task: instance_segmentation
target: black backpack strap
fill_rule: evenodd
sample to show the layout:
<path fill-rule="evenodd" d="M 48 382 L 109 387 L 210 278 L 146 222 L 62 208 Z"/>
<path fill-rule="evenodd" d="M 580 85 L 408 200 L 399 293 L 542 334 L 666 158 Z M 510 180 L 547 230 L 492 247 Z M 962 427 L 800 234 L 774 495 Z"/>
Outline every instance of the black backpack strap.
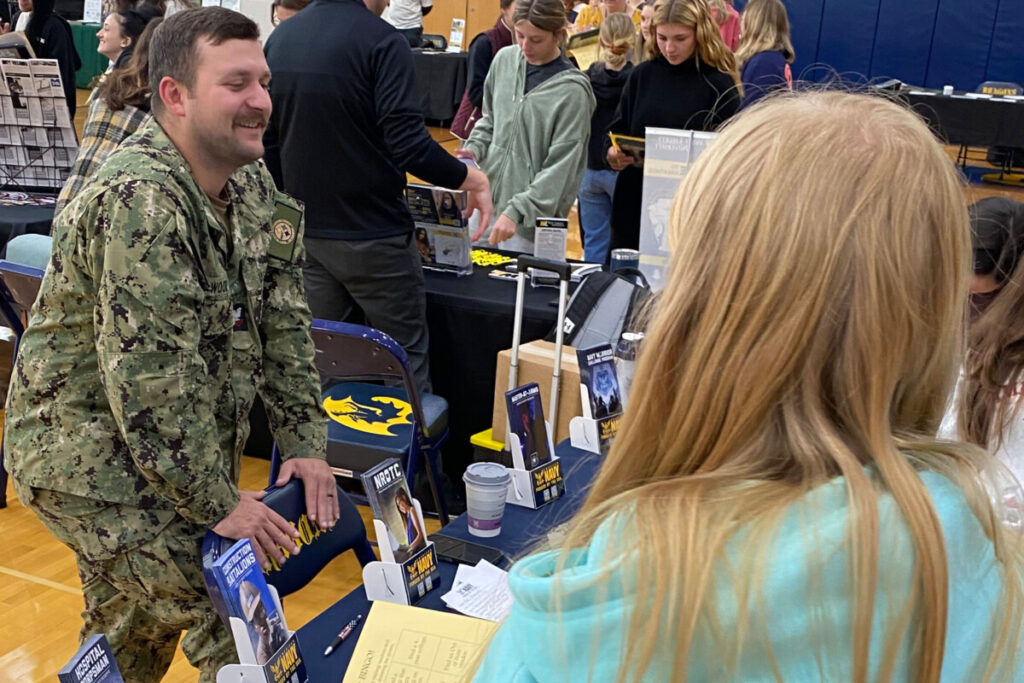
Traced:
<path fill-rule="evenodd" d="M 596 305 L 598 301 L 607 289 L 619 276 L 603 271 L 597 271 L 584 278 L 577 288 L 570 301 L 566 311 L 565 319 L 562 323 L 565 331 L 563 343 L 571 346 L 576 332 Z M 556 321 L 556 326 L 546 335 L 545 340 L 551 342 L 555 341 L 559 321 Z"/>

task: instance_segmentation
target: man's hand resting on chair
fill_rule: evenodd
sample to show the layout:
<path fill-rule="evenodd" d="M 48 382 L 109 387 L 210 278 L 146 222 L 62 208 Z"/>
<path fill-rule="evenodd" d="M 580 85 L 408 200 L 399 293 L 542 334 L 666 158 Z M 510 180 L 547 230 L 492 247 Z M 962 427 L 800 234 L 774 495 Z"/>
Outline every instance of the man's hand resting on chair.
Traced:
<path fill-rule="evenodd" d="M 283 462 L 279 475 L 274 485 L 280 487 L 293 477 L 301 479 L 304 485 L 307 515 L 323 529 L 332 529 L 340 516 L 339 505 L 336 495 L 337 486 L 330 468 L 325 461 L 317 458 L 292 458 Z"/>

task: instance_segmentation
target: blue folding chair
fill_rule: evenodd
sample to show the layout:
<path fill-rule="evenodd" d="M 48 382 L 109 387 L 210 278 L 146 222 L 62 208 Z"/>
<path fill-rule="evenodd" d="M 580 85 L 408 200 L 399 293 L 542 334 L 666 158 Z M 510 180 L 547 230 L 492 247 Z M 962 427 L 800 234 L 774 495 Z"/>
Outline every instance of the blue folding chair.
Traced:
<path fill-rule="evenodd" d="M 335 475 L 358 480 L 360 474 L 389 457 L 401 459 L 411 489 L 421 465 L 425 465 L 425 471 L 442 524 L 447 524 L 449 520 L 438 486 L 439 452 L 448 435 L 448 404 L 444 398 L 431 394 L 420 394 L 408 363 L 405 351 L 389 336 L 375 329 L 360 325 L 315 319 L 310 330 L 316 349 L 316 365 L 324 379 L 356 379 L 364 381 L 345 381 L 330 386 L 322 393 L 321 401 L 330 419 L 328 430 L 327 461 Z M 272 455 L 271 482 L 275 480 L 279 465 L 279 456 L 276 444 Z M 401 379 L 401 387 L 383 386 L 366 380 Z"/>
<path fill-rule="evenodd" d="M 37 296 L 44 272 L 42 269 L 23 265 L 0 259 L 0 312 L 7 327 L 11 329 L 15 335 L 11 360 L 13 370 L 17 355 L 19 344 L 25 328 L 22 315 L 29 311 Z M 7 488 L 8 474 L 4 464 L 4 452 L 2 436 L 0 434 L 0 509 L 5 508 L 7 504 Z"/>
<path fill-rule="evenodd" d="M 340 487 L 335 488 L 341 516 L 331 530 L 322 530 L 305 518 L 304 486 L 300 479 L 293 479 L 280 488 L 269 487 L 263 502 L 295 526 L 300 532 L 300 553 L 291 557 L 282 565 L 273 567 L 266 575 L 267 582 L 275 587 L 281 599 L 305 586 L 328 564 L 336 557 L 349 550 L 353 551 L 362 567 L 377 559 L 368 540 L 364 524 L 356 507 Z M 205 566 L 209 564 L 236 543 L 209 530 L 204 538 L 202 549 Z"/>

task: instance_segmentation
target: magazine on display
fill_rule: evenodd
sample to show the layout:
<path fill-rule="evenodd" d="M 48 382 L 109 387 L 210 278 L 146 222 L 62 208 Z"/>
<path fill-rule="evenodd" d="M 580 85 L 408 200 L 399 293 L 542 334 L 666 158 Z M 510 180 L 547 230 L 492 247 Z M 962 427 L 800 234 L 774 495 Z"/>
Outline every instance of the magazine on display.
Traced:
<path fill-rule="evenodd" d="M 577 350 L 577 354 L 580 373 L 580 382 L 587 388 L 587 397 L 590 409 L 590 417 L 596 421 L 622 412 L 621 392 L 615 366 L 614 352 L 610 344 L 601 344 Z"/>
<path fill-rule="evenodd" d="M 410 183 L 406 189 L 406 201 L 414 221 L 415 237 L 424 268 L 449 271 L 465 274 L 472 271 L 471 243 L 468 222 L 464 215 L 467 204 L 466 192 L 432 186 Z"/>
<path fill-rule="evenodd" d="M 506 392 L 506 404 L 510 429 L 518 438 L 522 450 L 524 466 L 528 469 L 533 469 L 552 460 L 539 387 L 535 381 Z"/>
<path fill-rule="evenodd" d="M 14 59 L 2 58 L 0 62 L 0 188 L 56 193 L 68 177 L 77 152 L 77 139 L 69 113 L 57 61 L 50 59 Z"/>
<path fill-rule="evenodd" d="M 218 612 L 230 631 L 230 617 L 235 617 L 244 622 L 258 665 L 265 665 L 289 639 L 283 616 L 278 608 L 248 538 L 237 542 L 226 551 L 211 561 L 205 556 L 203 569 L 210 596 Z"/>
<path fill-rule="evenodd" d="M 361 475 L 363 485 L 374 516 L 387 527 L 388 539 L 377 538 L 378 545 L 390 544 L 396 563 L 401 563 L 408 559 L 425 547 L 427 539 L 425 529 L 420 534 L 420 525 L 401 463 L 397 458 L 390 458 L 375 466 Z"/>
<path fill-rule="evenodd" d="M 90 637 L 72 658 L 58 673 L 58 680 L 62 683 L 124 683 L 106 638 L 105 634 L 97 634 Z"/>

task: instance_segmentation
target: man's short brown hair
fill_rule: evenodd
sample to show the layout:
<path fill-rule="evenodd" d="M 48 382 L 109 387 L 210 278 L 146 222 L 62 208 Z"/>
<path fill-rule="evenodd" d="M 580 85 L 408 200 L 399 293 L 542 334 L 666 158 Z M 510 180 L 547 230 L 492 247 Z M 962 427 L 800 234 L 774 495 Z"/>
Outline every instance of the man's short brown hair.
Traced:
<path fill-rule="evenodd" d="M 230 39 L 259 40 L 259 29 L 255 22 L 238 12 L 219 7 L 204 7 L 179 11 L 164 20 L 154 33 L 150 47 L 149 60 L 149 82 L 152 95 L 152 109 L 157 112 L 163 105 L 159 92 L 159 85 L 164 76 L 169 76 L 190 89 L 194 86 L 200 38 L 205 38 L 213 45 L 218 45 Z"/>

